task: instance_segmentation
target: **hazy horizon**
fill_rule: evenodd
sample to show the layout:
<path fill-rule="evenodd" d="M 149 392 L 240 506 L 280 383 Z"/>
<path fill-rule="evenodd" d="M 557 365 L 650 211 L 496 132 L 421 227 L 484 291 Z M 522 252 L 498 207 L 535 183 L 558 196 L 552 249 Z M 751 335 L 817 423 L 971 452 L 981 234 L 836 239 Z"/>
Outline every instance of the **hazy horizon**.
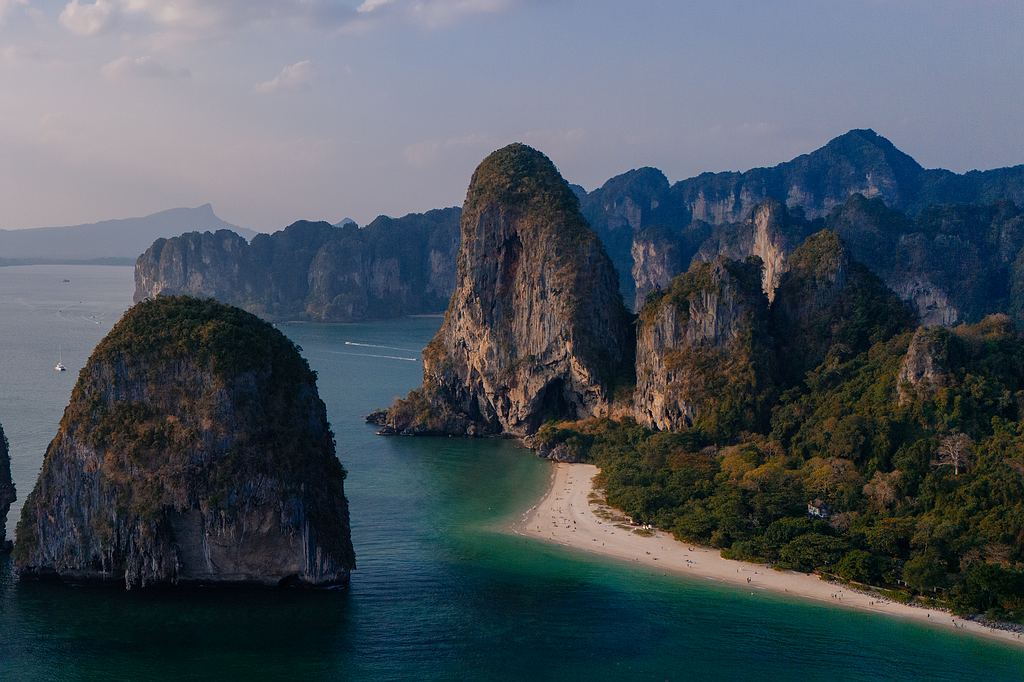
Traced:
<path fill-rule="evenodd" d="M 301 218 L 358 221 L 460 204 L 474 166 L 487 152 L 513 141 L 524 141 L 547 153 L 570 180 L 592 190 L 608 178 L 638 166 L 657 166 L 673 181 L 707 171 L 740 170 L 783 162 L 853 128 L 872 128 L 924 165 L 962 172 L 1024 163 L 1024 91 L 1019 88 L 1024 6 L 1015 2 L 884 2 L 687 3 L 560 0 L 228 0 L 212 3 L 195 0 L 0 0 L 0 101 L 6 164 L 0 167 L 1 228 L 83 224 L 211 203 L 219 217 L 238 226 L 271 232 Z"/>

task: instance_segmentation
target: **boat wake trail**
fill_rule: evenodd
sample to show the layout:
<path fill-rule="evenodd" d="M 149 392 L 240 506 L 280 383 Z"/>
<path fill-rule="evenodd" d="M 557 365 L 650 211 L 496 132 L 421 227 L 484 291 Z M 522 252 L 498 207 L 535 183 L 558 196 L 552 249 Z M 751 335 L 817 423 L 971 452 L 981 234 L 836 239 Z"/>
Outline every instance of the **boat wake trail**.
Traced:
<path fill-rule="evenodd" d="M 348 346 L 394 350 L 412 353 L 419 353 L 419 350 L 397 347 L 364 343 L 345 341 L 344 344 Z"/>
<path fill-rule="evenodd" d="M 325 351 L 332 354 L 363 357 L 398 360 L 402 361 L 419 362 L 419 358 L 386 355 L 359 353 L 351 353 L 339 351 Z"/>

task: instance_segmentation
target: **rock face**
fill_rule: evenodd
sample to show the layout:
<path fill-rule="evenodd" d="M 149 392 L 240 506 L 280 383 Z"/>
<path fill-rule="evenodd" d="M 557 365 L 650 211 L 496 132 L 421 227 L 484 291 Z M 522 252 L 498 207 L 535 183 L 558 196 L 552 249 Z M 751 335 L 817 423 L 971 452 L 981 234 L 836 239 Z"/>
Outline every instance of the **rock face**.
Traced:
<path fill-rule="evenodd" d="M 798 209 L 790 210 L 771 200 L 756 207 L 752 217 L 743 223 L 714 226 L 711 236 L 701 244 L 694 258 L 708 261 L 722 255 L 737 259 L 757 254 L 765 263 L 765 289 L 771 299 L 785 271 L 790 254 L 808 235 L 826 227 L 841 236 L 851 257 L 871 269 L 903 300 L 910 304 L 924 324 L 949 326 L 965 321 L 976 321 L 990 313 L 1006 310 L 1017 312 L 1015 291 L 1024 291 L 1020 283 L 1024 281 L 1024 212 L 1011 203 L 932 206 L 912 215 L 887 207 L 880 198 L 870 199 L 855 194 L 825 218 L 807 221 Z M 644 254 L 644 263 L 658 263 L 659 254 L 682 250 L 677 245 L 687 238 L 668 235 Z M 636 273 L 639 282 L 644 273 Z"/>
<path fill-rule="evenodd" d="M 135 302 L 161 295 L 172 295 L 184 293 L 223 300 L 256 298 L 257 281 L 247 281 L 243 274 L 244 257 L 250 246 L 245 238 L 227 229 L 214 232 L 191 232 L 172 239 L 158 239 L 138 260 L 135 271 L 136 290 Z"/>
<path fill-rule="evenodd" d="M 121 582 L 129 588 L 160 584 L 221 583 L 344 585 L 354 564 L 343 470 L 334 453 L 333 437 L 315 383 L 315 376 L 289 339 L 251 314 L 221 304 L 182 297 L 162 297 L 134 306 L 101 342 L 82 371 L 56 435 L 47 450 L 40 476 L 22 511 L 15 549 L 16 568 L 22 576 Z"/>
<path fill-rule="evenodd" d="M 685 261 L 689 255 L 685 248 L 673 234 L 658 228 L 651 228 L 639 233 L 634 237 L 631 249 L 632 261 L 632 276 L 635 286 L 634 310 L 642 309 L 650 294 L 664 290 L 676 275 L 686 269 L 687 265 Z"/>
<path fill-rule="evenodd" d="M 6 534 L 6 518 L 11 504 L 16 500 L 15 489 L 11 475 L 8 444 L 1 425 L 0 428 L 0 552 L 4 551 L 6 544 L 5 540 Z"/>
<path fill-rule="evenodd" d="M 766 394 L 772 385 L 771 346 L 767 298 L 762 290 L 762 263 L 756 257 L 742 263 L 721 258 L 712 263 L 695 263 L 688 272 L 676 278 L 661 297 L 648 302 L 640 313 L 636 359 L 637 388 L 634 395 L 634 415 L 639 423 L 658 430 L 679 430 L 696 426 L 712 435 L 757 427 L 765 416 Z"/>
<path fill-rule="evenodd" d="M 845 240 L 855 258 L 866 264 L 904 300 L 912 304 L 924 324 L 947 326 L 966 321 L 975 322 L 992 312 L 1016 310 L 1014 288 L 1022 272 L 1020 255 L 1024 246 L 1024 211 L 1011 203 L 947 205 L 928 206 L 912 217 L 889 208 L 880 201 L 854 196 L 826 221 Z"/>
<path fill-rule="evenodd" d="M 679 250 L 680 269 L 669 277 L 684 271 L 699 248 L 704 260 L 711 261 L 720 255 L 741 259 L 755 253 L 752 247 L 742 251 L 718 250 L 701 243 L 700 232 L 710 225 L 724 227 L 726 245 L 735 240 L 728 239 L 730 230 L 741 232 L 765 201 L 783 205 L 803 220 L 814 222 L 828 217 L 854 195 L 861 195 L 912 217 L 937 204 L 991 204 L 1008 201 L 1024 207 L 1024 166 L 959 174 L 940 169 L 926 169 L 872 130 L 851 130 L 816 150 L 770 168 L 757 168 L 744 172 L 706 173 L 669 185 L 660 171 L 652 168 L 636 169 L 613 179 L 581 200 L 584 214 L 604 243 L 621 276 L 641 266 L 640 276 L 622 283 L 626 300 L 633 300 L 633 287 L 641 288 L 651 278 L 643 264 L 659 262 L 645 243 L 644 232 L 654 228 L 661 237 L 674 234 L 673 247 Z M 874 261 L 863 256 L 853 236 L 837 229 L 858 258 L 874 270 Z M 918 293 L 907 292 L 905 299 L 928 298 L 925 290 L 935 285 L 921 282 Z M 774 276 L 772 259 L 760 252 L 771 281 Z M 816 222 L 804 236 L 825 226 Z M 645 291 L 634 298 L 642 304 Z M 637 253 L 645 257 L 644 263 L 636 260 Z M 668 279 L 661 279 L 660 286 L 667 286 Z M 758 246 L 772 250 L 768 242 Z"/>
<path fill-rule="evenodd" d="M 654 228 L 671 228 L 677 233 L 677 226 L 686 222 L 686 218 L 668 198 L 669 182 L 660 170 L 648 167 L 633 170 L 610 179 L 603 186 L 581 198 L 581 210 L 590 225 L 600 237 L 619 275 L 622 294 L 627 302 L 636 298 L 641 301 L 646 292 L 639 293 L 640 284 L 631 277 L 636 261 L 636 236 L 643 230 Z M 682 267 L 669 275 L 669 279 L 680 271 L 685 269 L 686 263 L 681 263 Z"/>
<path fill-rule="evenodd" d="M 941 389 L 962 384 L 966 371 L 986 371 L 998 376 L 1019 376 L 1021 367 L 1014 360 L 1020 347 L 1020 337 L 1010 317 L 1004 314 L 993 314 L 974 325 L 961 325 L 951 329 L 934 326 L 922 326 L 915 331 L 900 365 L 897 380 L 898 401 L 901 405 L 933 399 Z M 976 366 L 978 358 L 993 354 L 1000 348 L 1014 350 L 1004 353 L 1003 359 L 1010 361 L 983 370 Z"/>
<path fill-rule="evenodd" d="M 798 213 L 794 216 L 779 202 L 769 200 L 757 205 L 749 219 L 739 224 L 719 226 L 698 250 L 695 260 L 712 261 L 721 256 L 737 260 L 745 259 L 755 255 L 763 262 L 762 287 L 770 302 L 774 299 L 775 292 L 787 267 L 787 256 L 804 240 L 812 226 Z"/>
<path fill-rule="evenodd" d="M 384 420 L 388 431 L 414 433 L 505 434 L 521 436 L 532 434 L 548 419 L 576 419 L 608 413 L 615 387 L 631 381 L 633 346 L 630 319 L 622 303 L 615 271 L 600 243 L 579 212 L 578 199 L 546 156 L 524 145 L 514 144 L 490 154 L 476 169 L 463 207 L 457 285 L 442 327 L 424 354 L 424 386 L 391 408 Z"/>
<path fill-rule="evenodd" d="M 229 231 L 191 233 L 172 239 L 159 239 L 136 261 L 136 302 L 162 294 L 212 297 L 272 320 L 301 319 L 340 322 L 443 311 L 454 288 L 455 257 L 458 247 L 459 209 L 446 209 L 394 219 L 381 216 L 363 229 L 345 220 L 337 225 L 300 221 L 272 235 L 258 234 L 250 243 Z"/>
<path fill-rule="evenodd" d="M 791 384 L 799 381 L 807 371 L 817 366 L 831 352 L 846 358 L 866 350 L 874 343 L 885 340 L 912 326 L 914 317 L 904 303 L 864 266 L 852 259 L 841 239 L 834 232 L 823 230 L 807 239 L 789 258 L 787 272 L 781 279 L 772 308 L 772 326 L 777 340 L 780 371 L 785 382 Z"/>
<path fill-rule="evenodd" d="M 912 401 L 916 396 L 934 394 L 937 390 L 948 384 L 950 377 L 950 350 L 951 334 L 943 328 L 921 326 L 916 330 L 900 367 L 897 382 L 900 403 L 905 404 Z"/>

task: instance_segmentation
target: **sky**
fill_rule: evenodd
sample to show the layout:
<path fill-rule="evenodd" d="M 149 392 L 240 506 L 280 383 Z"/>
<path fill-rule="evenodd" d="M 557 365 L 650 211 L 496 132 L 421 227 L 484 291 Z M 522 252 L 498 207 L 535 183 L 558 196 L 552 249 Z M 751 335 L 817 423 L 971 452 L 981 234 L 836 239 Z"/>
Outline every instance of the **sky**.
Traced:
<path fill-rule="evenodd" d="M 240 226 L 271 232 L 299 219 L 374 218 L 461 204 L 473 168 L 488 152 L 516 140 L 548 153 L 567 179 L 592 190 L 614 175 L 639 166 L 658 166 L 673 181 L 704 172 L 773 165 L 820 146 L 850 128 L 873 128 L 924 165 L 961 171 L 1024 164 L 1024 2 L 1017 0 L 73 0 L 0 0 L 0 228 L 82 223 L 210 202 L 220 217 Z"/>

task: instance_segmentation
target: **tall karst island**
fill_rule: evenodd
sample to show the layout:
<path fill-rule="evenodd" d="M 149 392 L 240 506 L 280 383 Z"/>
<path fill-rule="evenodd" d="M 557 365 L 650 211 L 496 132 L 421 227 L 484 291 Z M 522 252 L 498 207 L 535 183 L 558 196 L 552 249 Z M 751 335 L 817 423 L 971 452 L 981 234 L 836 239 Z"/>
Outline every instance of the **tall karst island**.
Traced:
<path fill-rule="evenodd" d="M 523 144 L 512 144 L 489 155 L 474 172 L 462 213 L 456 288 L 441 328 L 424 353 L 424 385 L 386 411 L 372 417 L 390 433 L 530 436 L 548 419 L 575 419 L 609 414 L 616 389 L 631 386 L 634 345 L 632 322 L 619 293 L 617 275 L 601 243 L 580 213 L 578 198 L 545 155 Z"/>
<path fill-rule="evenodd" d="M 47 450 L 39 478 L 22 511 L 14 553 L 16 568 L 22 576 L 123 583 L 127 588 L 180 583 L 335 586 L 346 584 L 355 565 L 344 486 L 345 473 L 335 454 L 334 440 L 312 371 L 293 343 L 269 324 L 235 307 L 184 297 L 162 297 L 132 307 L 95 350 L 80 375 L 55 437 Z"/>

